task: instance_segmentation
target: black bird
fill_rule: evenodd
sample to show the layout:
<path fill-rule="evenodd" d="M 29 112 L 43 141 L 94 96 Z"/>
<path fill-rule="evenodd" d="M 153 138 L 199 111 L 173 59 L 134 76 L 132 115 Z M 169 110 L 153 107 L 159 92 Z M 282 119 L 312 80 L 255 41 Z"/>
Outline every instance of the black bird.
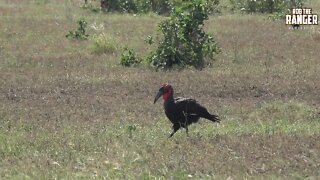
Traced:
<path fill-rule="evenodd" d="M 172 137 L 181 127 L 186 129 L 187 135 L 188 133 L 188 127 L 190 124 L 198 122 L 199 118 L 201 117 L 209 120 L 213 122 L 220 122 L 220 120 L 218 116 L 217 115 L 213 115 L 208 112 L 206 108 L 197 103 L 196 100 L 188 98 L 184 98 L 180 97 L 176 98 L 173 97 L 173 90 L 172 86 L 166 83 L 159 89 L 159 91 L 154 99 L 154 103 L 162 96 L 163 96 L 164 102 L 164 107 L 165 113 L 167 117 L 171 122 L 173 124 L 172 129 L 173 127 L 173 132 L 168 137 Z"/>
<path fill-rule="evenodd" d="M 295 30 L 299 29 L 300 25 L 298 24 L 294 24 L 293 23 L 292 28 Z"/>

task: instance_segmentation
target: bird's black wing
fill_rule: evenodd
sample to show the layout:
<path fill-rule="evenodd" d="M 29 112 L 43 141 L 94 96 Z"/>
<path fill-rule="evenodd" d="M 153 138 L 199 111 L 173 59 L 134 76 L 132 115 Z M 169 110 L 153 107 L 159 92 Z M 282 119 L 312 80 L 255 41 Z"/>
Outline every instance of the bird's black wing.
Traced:
<path fill-rule="evenodd" d="M 200 116 L 204 113 L 203 112 L 207 111 L 204 107 L 197 103 L 197 101 L 193 99 L 189 98 L 177 97 L 179 98 L 175 98 L 175 103 L 179 110 L 184 112 L 185 113 L 192 114 L 196 114 Z"/>
<path fill-rule="evenodd" d="M 191 115 L 196 115 L 200 117 L 208 119 L 212 121 L 219 121 L 219 120 L 218 116 L 214 115 L 212 115 L 208 112 L 206 108 L 201 105 L 195 100 L 190 98 L 186 98 L 178 97 L 179 98 L 175 98 L 175 103 L 178 108 L 186 114 Z"/>

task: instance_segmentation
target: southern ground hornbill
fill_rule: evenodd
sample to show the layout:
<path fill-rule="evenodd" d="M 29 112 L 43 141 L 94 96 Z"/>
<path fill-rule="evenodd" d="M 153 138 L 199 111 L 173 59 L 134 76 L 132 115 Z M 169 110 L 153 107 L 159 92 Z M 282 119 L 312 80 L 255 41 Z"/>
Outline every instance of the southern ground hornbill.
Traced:
<path fill-rule="evenodd" d="M 220 120 L 218 116 L 210 114 L 205 107 L 202 106 L 196 102 L 196 100 L 188 98 L 184 98 L 180 97 L 176 98 L 173 97 L 173 90 L 172 86 L 166 83 L 159 89 L 159 91 L 154 99 L 154 103 L 162 96 L 163 96 L 164 102 L 164 107 L 165 113 L 167 117 L 171 122 L 173 125 L 173 132 L 168 137 L 172 137 L 181 127 L 186 129 L 187 135 L 188 133 L 188 125 L 198 122 L 198 121 L 201 117 L 209 120 L 213 122 L 220 122 Z"/>

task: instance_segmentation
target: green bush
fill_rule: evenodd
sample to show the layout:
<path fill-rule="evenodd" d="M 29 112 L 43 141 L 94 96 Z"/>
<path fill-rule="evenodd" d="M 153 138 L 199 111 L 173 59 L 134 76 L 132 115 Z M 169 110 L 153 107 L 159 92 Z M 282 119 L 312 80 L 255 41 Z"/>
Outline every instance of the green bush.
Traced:
<path fill-rule="evenodd" d="M 200 69 L 206 65 L 206 60 L 212 60 L 215 54 L 219 53 L 220 51 L 215 41 L 211 35 L 205 33 L 203 27 L 204 21 L 208 19 L 208 15 L 210 9 L 207 5 L 208 1 L 202 0 L 191 0 L 178 7 L 173 9 L 169 19 L 162 21 L 159 26 L 159 31 L 163 34 L 163 38 L 158 43 L 158 48 L 147 57 L 147 61 L 157 68 L 170 68 L 177 64 L 179 67 L 192 66 Z"/>
<path fill-rule="evenodd" d="M 114 39 L 108 36 L 107 36 L 103 33 L 104 34 L 100 34 L 92 37 L 93 41 L 92 52 L 94 54 L 100 55 L 103 54 L 107 54 L 114 53 L 117 49 L 117 44 Z"/>
<path fill-rule="evenodd" d="M 121 62 L 120 62 L 122 66 L 124 66 L 128 67 L 136 65 L 141 63 L 141 59 L 137 57 L 136 53 L 133 49 L 129 49 L 126 47 L 123 52 L 121 56 Z"/>
<path fill-rule="evenodd" d="M 283 13 L 290 9 L 294 7 L 302 7 L 304 3 L 306 0 L 257 0 L 230 0 L 231 3 L 234 9 L 236 9 L 249 13 Z"/>
<path fill-rule="evenodd" d="M 86 21 L 84 18 L 80 18 L 77 22 L 78 22 L 79 26 L 77 30 L 73 31 L 69 31 L 69 32 L 66 36 L 67 38 L 74 39 L 87 39 L 89 35 L 87 34 L 86 33 L 87 22 Z"/>

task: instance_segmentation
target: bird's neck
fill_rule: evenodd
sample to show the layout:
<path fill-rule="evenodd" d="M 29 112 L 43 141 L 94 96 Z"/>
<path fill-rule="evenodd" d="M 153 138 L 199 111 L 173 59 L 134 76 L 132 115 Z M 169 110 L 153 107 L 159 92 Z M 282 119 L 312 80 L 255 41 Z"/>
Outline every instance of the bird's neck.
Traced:
<path fill-rule="evenodd" d="M 167 89 L 167 90 L 163 95 L 163 97 L 164 101 L 173 100 L 173 90 L 174 89 L 171 88 Z"/>
<path fill-rule="evenodd" d="M 173 90 L 172 89 L 170 90 L 164 94 L 163 93 L 163 97 L 164 101 L 174 101 L 173 94 Z"/>
<path fill-rule="evenodd" d="M 169 95 L 164 101 L 164 108 L 167 109 L 168 108 L 170 104 L 174 103 L 174 101 L 173 94 Z"/>

